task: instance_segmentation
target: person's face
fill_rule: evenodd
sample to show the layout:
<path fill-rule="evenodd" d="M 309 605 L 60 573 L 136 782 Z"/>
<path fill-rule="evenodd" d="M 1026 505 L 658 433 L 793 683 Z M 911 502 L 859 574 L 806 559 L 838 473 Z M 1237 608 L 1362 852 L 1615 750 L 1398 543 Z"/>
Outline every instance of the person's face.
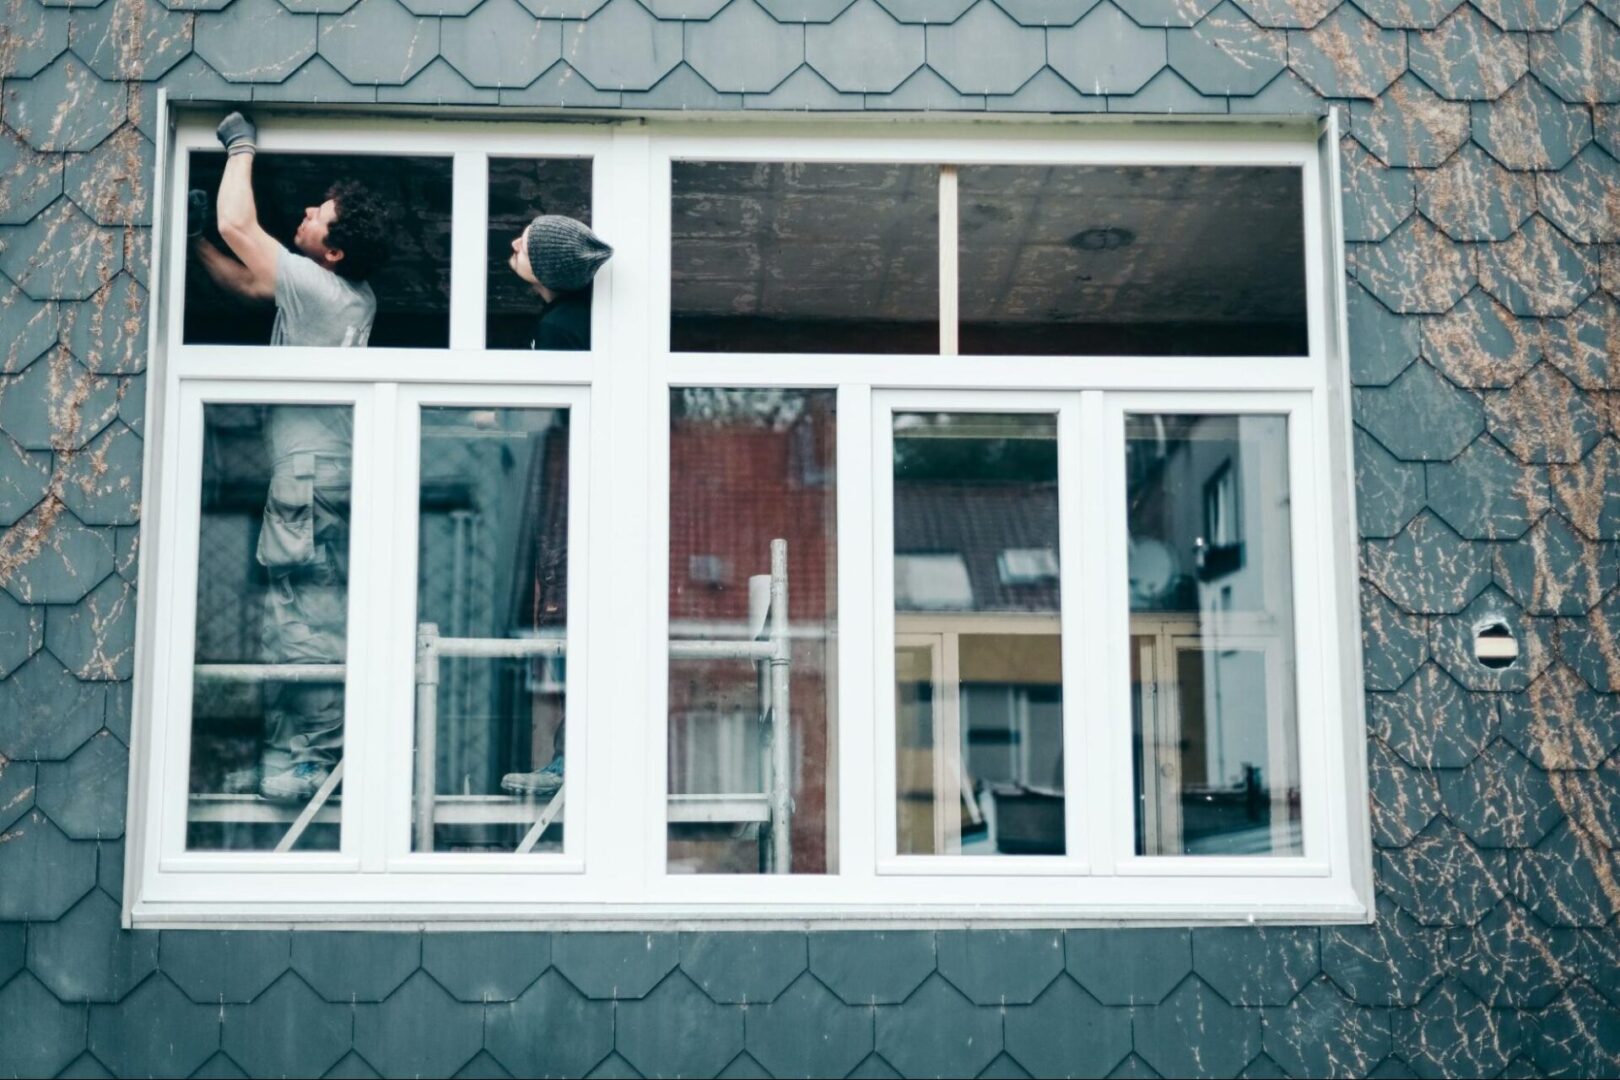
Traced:
<path fill-rule="evenodd" d="M 507 264 L 519 278 L 535 288 L 541 284 L 535 274 L 528 255 L 527 240 L 528 226 L 511 242 L 511 254 Z"/>
<path fill-rule="evenodd" d="M 337 208 L 334 200 L 328 199 L 318 205 L 306 207 L 305 214 L 295 233 L 294 246 L 302 253 L 318 262 L 326 264 L 334 263 L 343 257 L 341 251 L 330 249 L 326 243 L 330 227 L 337 220 Z"/>

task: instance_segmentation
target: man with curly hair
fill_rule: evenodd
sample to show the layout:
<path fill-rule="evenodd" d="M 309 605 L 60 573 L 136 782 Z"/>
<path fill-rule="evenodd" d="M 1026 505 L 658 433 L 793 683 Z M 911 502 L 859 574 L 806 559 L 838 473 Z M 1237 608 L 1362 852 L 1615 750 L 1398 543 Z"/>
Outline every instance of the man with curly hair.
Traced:
<path fill-rule="evenodd" d="M 319 205 L 308 207 L 288 250 L 260 226 L 251 183 L 257 133 L 253 121 L 235 111 L 216 130 L 228 156 L 216 203 L 218 233 L 230 250 L 228 255 L 202 236 L 208 206 L 206 192 L 191 192 L 188 209 L 191 249 L 211 278 L 226 291 L 249 301 L 274 301 L 276 312 L 270 345 L 363 348 L 368 342 L 378 303 L 366 279 L 384 258 L 390 236 L 389 212 L 377 197 L 354 181 L 333 183 Z M 345 407 L 285 405 L 264 408 L 264 437 L 271 473 L 256 554 L 268 577 L 262 635 L 263 659 L 271 664 L 336 664 L 344 662 L 353 434 L 353 413 Z M 268 680 L 264 692 L 265 737 L 259 768 L 236 773 L 225 782 L 229 790 L 256 790 L 267 800 L 306 802 L 324 785 L 343 755 L 343 683 Z"/>

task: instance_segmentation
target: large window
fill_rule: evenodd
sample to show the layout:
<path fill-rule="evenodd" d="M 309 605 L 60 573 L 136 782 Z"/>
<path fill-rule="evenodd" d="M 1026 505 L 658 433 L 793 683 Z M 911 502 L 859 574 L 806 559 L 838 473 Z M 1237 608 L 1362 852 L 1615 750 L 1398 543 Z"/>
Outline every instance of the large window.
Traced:
<path fill-rule="evenodd" d="M 624 922 L 796 920 L 1359 919 L 1370 907 L 1349 481 L 1330 131 L 1146 126 L 1051 129 L 778 130 L 265 119 L 254 187 L 264 228 L 299 256 L 334 176 L 360 183 L 400 221 L 400 259 L 335 290 L 365 329 L 343 334 L 297 306 L 326 286 L 306 271 L 301 293 L 244 299 L 216 260 L 232 239 L 195 209 L 224 176 L 210 117 L 182 115 L 166 148 L 143 563 L 132 913 L 143 924 L 309 920 Z M 528 222 L 542 215 L 576 220 L 614 249 L 593 282 L 560 296 L 528 279 Z"/>

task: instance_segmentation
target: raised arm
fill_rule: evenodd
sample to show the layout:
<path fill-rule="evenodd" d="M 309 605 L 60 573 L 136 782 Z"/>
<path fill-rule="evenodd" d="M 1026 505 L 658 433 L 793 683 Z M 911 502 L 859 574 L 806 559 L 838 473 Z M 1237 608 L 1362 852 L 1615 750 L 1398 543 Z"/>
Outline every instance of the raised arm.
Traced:
<path fill-rule="evenodd" d="M 208 272 L 224 287 L 250 298 L 269 299 L 274 297 L 277 262 L 283 248 L 259 225 L 252 186 L 252 165 L 256 150 L 256 130 L 251 122 L 239 113 L 232 113 L 219 125 L 218 134 L 229 154 L 216 201 L 217 226 L 221 236 L 247 273 L 245 286 L 240 278 L 220 277 L 211 265 Z"/>

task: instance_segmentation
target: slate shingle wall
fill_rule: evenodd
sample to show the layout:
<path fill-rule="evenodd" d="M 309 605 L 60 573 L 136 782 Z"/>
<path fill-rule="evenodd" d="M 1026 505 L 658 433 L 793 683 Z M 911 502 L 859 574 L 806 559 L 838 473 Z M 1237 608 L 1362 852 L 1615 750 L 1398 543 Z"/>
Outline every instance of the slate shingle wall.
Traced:
<path fill-rule="evenodd" d="M 1620 1070 L 1620 549 L 1620 3 L 1610 0 L 275 0 L 0 0 L 0 1075 L 527 1073 L 1138 1075 L 1611 1075 Z M 126 775 L 155 89 L 184 98 L 658 108 L 1279 113 L 1347 106 L 1346 205 L 1379 919 L 1371 927 L 978 933 L 545 936 L 122 932 L 117 929 Z M 1482 613 L 1507 618 L 1526 647 L 1518 667 L 1490 674 L 1468 660 L 1470 629 Z"/>

